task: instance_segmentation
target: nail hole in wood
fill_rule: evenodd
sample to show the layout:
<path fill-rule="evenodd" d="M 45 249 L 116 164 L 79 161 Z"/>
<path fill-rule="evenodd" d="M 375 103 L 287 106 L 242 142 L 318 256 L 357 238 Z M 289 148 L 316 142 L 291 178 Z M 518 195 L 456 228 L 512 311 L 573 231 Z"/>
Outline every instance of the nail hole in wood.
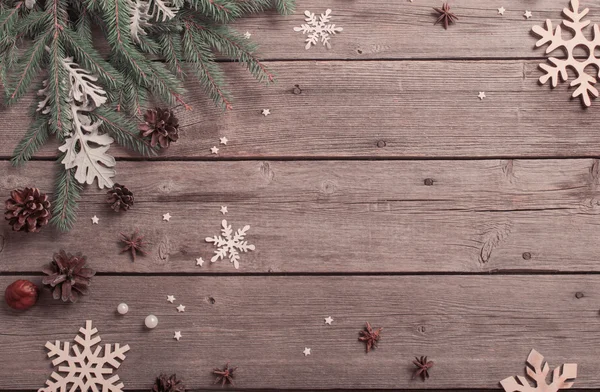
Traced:
<path fill-rule="evenodd" d="M 525 260 L 530 260 L 532 256 L 530 252 L 525 252 L 522 254 L 522 258 Z"/>
<path fill-rule="evenodd" d="M 581 292 L 577 292 L 575 295 L 576 298 L 579 299 L 583 298 L 584 296 L 585 295 Z"/>
<path fill-rule="evenodd" d="M 377 147 L 381 148 L 386 147 L 386 142 L 382 140 L 379 140 L 377 143 Z"/>
<path fill-rule="evenodd" d="M 302 94 L 302 90 L 298 84 L 295 84 L 293 90 L 293 94 L 298 95 Z"/>
<path fill-rule="evenodd" d="M 212 297 L 210 297 L 209 296 L 208 301 L 210 304 L 215 304 L 216 302 L 216 300 Z"/>
<path fill-rule="evenodd" d="M 429 186 L 433 186 L 434 184 L 434 179 L 430 178 L 426 178 L 424 181 L 424 185 Z"/>
<path fill-rule="evenodd" d="M 359 54 L 363 54 L 363 50 L 361 49 L 357 49 L 357 53 Z"/>
<path fill-rule="evenodd" d="M 424 334 L 426 331 L 426 330 L 425 326 L 421 325 L 422 326 L 418 326 L 417 331 L 420 333 Z"/>

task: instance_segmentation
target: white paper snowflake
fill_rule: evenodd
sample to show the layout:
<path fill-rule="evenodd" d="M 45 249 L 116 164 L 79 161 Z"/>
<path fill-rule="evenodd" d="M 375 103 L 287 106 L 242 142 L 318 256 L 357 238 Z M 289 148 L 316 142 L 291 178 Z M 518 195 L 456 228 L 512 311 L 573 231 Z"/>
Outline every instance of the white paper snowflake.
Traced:
<path fill-rule="evenodd" d="M 329 49 L 331 48 L 330 42 L 330 37 L 338 32 L 344 31 L 342 27 L 337 27 L 333 24 L 330 23 L 332 9 L 327 9 L 325 13 L 321 14 L 318 20 L 315 14 L 308 11 L 303 12 L 306 16 L 305 20 L 307 23 L 303 24 L 299 27 L 295 27 L 294 30 L 298 32 L 302 32 L 304 34 L 309 34 L 305 42 L 307 42 L 305 49 L 308 50 L 312 45 L 316 45 L 319 40 Z"/>
<path fill-rule="evenodd" d="M 54 343 L 47 342 L 45 346 L 49 351 L 48 358 L 57 357 L 51 361 L 54 366 L 63 365 L 58 367 L 58 372 L 53 372 L 46 384 L 48 385 L 37 392 L 74 391 L 88 392 L 86 391 L 120 392 L 124 386 L 119 380 L 119 376 L 115 375 L 107 379 L 104 375 L 111 375 L 114 369 L 117 369 L 125 358 L 125 354 L 129 349 L 128 344 L 122 347 L 118 344 L 114 344 L 114 351 L 110 344 L 104 344 L 104 354 L 101 355 L 102 347 L 95 347 L 101 340 L 100 336 L 95 336 L 98 332 L 97 328 L 92 328 L 92 321 L 87 320 L 85 328 L 80 328 L 79 333 L 74 339 L 76 344 L 70 346 L 69 342 L 64 342 L 61 349 L 61 344 L 58 340 Z"/>
<path fill-rule="evenodd" d="M 206 242 L 215 243 L 213 244 L 219 248 L 214 253 L 216 254 L 211 259 L 211 263 L 222 259 L 227 256 L 237 270 L 239 267 L 240 252 L 255 251 L 255 245 L 250 245 L 244 240 L 247 232 L 250 228 L 249 224 L 240 229 L 238 229 L 234 235 L 230 225 L 228 225 L 227 220 L 223 219 L 222 222 L 222 236 L 206 237 Z"/>
<path fill-rule="evenodd" d="M 571 38 L 566 40 L 562 36 L 562 30 L 559 24 L 554 31 L 551 20 L 546 20 L 546 27 L 535 26 L 531 29 L 535 34 L 541 37 L 536 44 L 536 48 L 548 44 L 546 54 L 563 49 L 567 56 L 564 60 L 553 57 L 547 59 L 552 65 L 540 64 L 540 68 L 545 71 L 545 74 L 538 79 L 543 85 L 550 79 L 552 87 L 557 87 L 559 74 L 563 82 L 568 80 L 567 67 L 571 67 L 576 73 L 578 77 L 569 84 L 577 88 L 573 93 L 573 97 L 581 96 L 585 106 L 590 106 L 592 97 L 598 97 L 598 91 L 594 86 L 597 78 L 585 72 L 586 67 L 595 65 L 596 71 L 600 70 L 600 58 L 596 57 L 597 48 L 600 44 L 600 29 L 597 24 L 593 24 L 593 33 L 594 39 L 589 41 L 582 30 L 590 24 L 589 20 L 581 20 L 589 13 L 589 8 L 579 11 L 579 0 L 571 0 L 571 10 L 566 7 L 563 11 L 566 19 L 561 23 L 573 33 Z M 587 48 L 587 58 L 576 59 L 574 51 L 577 46 Z"/>

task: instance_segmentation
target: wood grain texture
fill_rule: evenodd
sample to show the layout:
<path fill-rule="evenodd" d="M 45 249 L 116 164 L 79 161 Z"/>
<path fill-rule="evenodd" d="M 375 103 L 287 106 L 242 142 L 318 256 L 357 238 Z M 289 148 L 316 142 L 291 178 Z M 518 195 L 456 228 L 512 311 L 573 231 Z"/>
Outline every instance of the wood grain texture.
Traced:
<path fill-rule="evenodd" d="M 4 388 L 10 390 L 40 388 L 53 368 L 45 356 L 44 344 L 48 340 L 71 341 L 86 319 L 92 319 L 105 343 L 129 344 L 131 349 L 118 372 L 128 388 L 149 389 L 155 376 L 162 372 L 177 372 L 191 388 L 211 388 L 211 369 L 229 360 L 240 368 L 236 384 L 241 388 L 301 388 L 310 390 L 336 388 L 422 388 L 436 390 L 444 388 L 497 388 L 499 380 L 512 375 L 524 375 L 525 360 L 532 347 L 542 353 L 553 367 L 567 362 L 579 364 L 577 388 L 594 387 L 600 383 L 600 369 L 595 352 L 600 280 L 598 276 L 547 276 L 536 276 L 260 277 L 139 277 L 101 276 L 95 278 L 91 296 L 74 305 L 58 304 L 46 291 L 39 304 L 27 312 L 16 313 L 1 303 L 0 368 Z M 384 329 L 379 348 L 368 354 L 357 338 L 366 321 Z M 414 355 L 427 355 L 437 363 L 428 382 L 410 381 Z M 156 330 L 145 330 L 143 320 L 150 312 L 160 318 Z M 119 302 L 127 302 L 131 311 L 124 317 L 115 314 Z M 18 277 L 0 277 L 0 286 L 4 287 Z M 177 305 L 166 302 L 166 294 L 175 294 Z M 184 338 L 178 342 L 173 339 L 174 330 L 180 330 Z M 178 313 L 175 308 L 180 302 L 186 306 L 186 313 Z M 323 319 L 328 316 L 335 318 L 332 326 L 326 326 Z M 312 355 L 303 357 L 304 346 L 312 348 Z M 24 363 L 29 371 L 22 372 Z M 38 282 L 40 277 L 28 277 Z"/>
<path fill-rule="evenodd" d="M 235 64 L 226 64 L 232 92 L 236 99 L 233 110 L 224 114 L 205 98 L 198 85 L 190 84 L 186 100 L 194 107 L 193 111 L 178 111 L 183 128 L 181 137 L 161 157 L 207 159 L 272 157 L 366 157 L 389 158 L 424 157 L 539 157 L 598 156 L 600 141 L 600 117 L 596 114 L 598 102 L 585 111 L 578 100 L 570 100 L 570 89 L 564 84 L 552 91 L 549 87 L 538 85 L 538 61 L 450 61 L 441 62 L 278 62 L 270 64 L 280 77 L 277 85 L 266 87 L 258 84 Z M 1 110 L 0 117 L 4 122 L 0 156 L 8 157 L 30 124 L 27 111 L 22 109 L 31 102 L 24 102 L 23 106 Z M 227 136 L 231 143 L 221 147 L 218 157 L 210 153 L 210 148 L 218 144 L 220 136 Z M 37 156 L 56 157 L 57 144 L 49 144 Z M 110 151 L 117 156 L 138 156 L 114 147 Z M 262 108 L 271 108 L 272 115 L 265 117 L 260 114 Z M 477 98 L 478 91 L 485 91 L 488 98 L 482 101 Z M 300 86 L 301 94 L 294 94 L 294 85 Z"/>
<path fill-rule="evenodd" d="M 61 235 L 49 229 L 37 234 L 15 233 L 4 223 L 1 230 L 0 271 L 37 272 L 58 248 L 84 252 L 98 271 L 111 272 L 277 273 L 352 272 L 484 272 L 513 270 L 526 271 L 600 271 L 597 258 L 600 248 L 597 238 L 600 193 L 597 160 L 574 160 L 390 161 L 217 162 L 119 162 L 117 181 L 125 184 L 137 195 L 134 210 L 118 215 L 106 206 L 104 191 L 87 186 L 80 204 L 79 222 L 70 233 Z M 248 239 L 258 250 L 243 255 L 239 272 L 227 260 L 209 264 L 214 247 L 203 239 L 219 233 L 223 217 L 236 229 L 251 224 Z M 21 169 L 14 169 L 4 162 L 0 166 L 0 189 L 5 198 L 13 188 L 35 185 L 43 190 L 52 190 L 52 162 L 33 162 Z M 150 255 L 132 263 L 127 254 L 119 255 L 118 232 L 130 233 L 140 228 L 151 243 Z M 202 268 L 196 266 L 194 259 L 201 256 L 208 263 Z M 162 214 L 169 212 L 173 217 L 170 222 L 162 222 Z M 224 216 L 218 211 L 223 204 L 229 207 L 229 213 Z M 100 218 L 100 225 L 92 225 L 90 218 L 95 214 Z"/>

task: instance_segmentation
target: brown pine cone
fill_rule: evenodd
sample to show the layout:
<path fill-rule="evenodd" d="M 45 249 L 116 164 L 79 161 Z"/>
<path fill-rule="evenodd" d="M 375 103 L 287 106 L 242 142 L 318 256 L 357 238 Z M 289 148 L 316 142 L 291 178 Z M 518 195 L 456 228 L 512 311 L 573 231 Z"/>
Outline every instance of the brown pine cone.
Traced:
<path fill-rule="evenodd" d="M 51 217 L 51 204 L 47 195 L 41 192 L 36 188 L 24 188 L 23 190 L 19 189 L 11 191 L 11 196 L 5 203 L 5 219 L 8 220 L 14 231 L 36 232 L 40 231 L 41 227 L 47 224 Z"/>
<path fill-rule="evenodd" d="M 113 189 L 108 190 L 106 200 L 108 204 L 110 204 L 112 209 L 117 212 L 126 211 L 133 206 L 134 202 L 134 196 L 132 192 L 125 186 L 115 183 L 112 188 Z"/>
<path fill-rule="evenodd" d="M 61 298 L 63 302 L 77 302 L 79 295 L 88 295 L 91 278 L 97 273 L 92 268 L 84 268 L 86 261 L 86 257 L 79 253 L 74 256 L 65 252 L 64 250 L 60 250 L 59 253 L 55 253 L 51 263 L 43 267 L 43 271 L 47 276 L 43 278 L 42 283 L 53 287 L 53 296 L 55 300 Z"/>
<path fill-rule="evenodd" d="M 168 148 L 171 142 L 176 142 L 180 136 L 178 135 L 179 129 L 178 119 L 175 116 L 172 110 L 168 109 L 157 108 L 155 109 L 148 109 L 144 117 L 145 122 L 139 125 L 143 137 L 150 137 L 150 143 L 153 148 L 158 144 L 159 144 L 161 148 Z"/>
<path fill-rule="evenodd" d="M 169 376 L 162 374 L 157 378 L 151 392 L 185 392 L 185 386 L 182 381 L 177 379 L 175 374 Z"/>

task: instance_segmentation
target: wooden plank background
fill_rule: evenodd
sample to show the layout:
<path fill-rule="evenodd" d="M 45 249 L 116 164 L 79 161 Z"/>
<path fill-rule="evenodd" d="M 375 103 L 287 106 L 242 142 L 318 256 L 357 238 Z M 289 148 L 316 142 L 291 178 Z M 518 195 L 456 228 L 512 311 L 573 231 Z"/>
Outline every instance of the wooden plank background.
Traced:
<path fill-rule="evenodd" d="M 236 23 L 240 32 L 251 31 L 267 64 L 278 76 L 278 84 L 267 87 L 258 84 L 237 65 L 224 62 L 235 109 L 223 114 L 208 101 L 196 83 L 188 83 L 185 99 L 194 109 L 175 108 L 182 124 L 181 139 L 162 155 L 146 160 L 116 146 L 110 149 L 119 160 L 117 181 L 128 185 L 136 194 L 136 206 L 127 214 L 115 214 L 104 204 L 104 191 L 89 186 L 83 191 L 77 226 L 67 235 L 49 229 L 35 235 L 12 232 L 6 224 L 0 231 L 0 288 L 21 277 L 41 282 L 40 269 L 58 249 L 84 253 L 98 272 L 91 295 L 75 305 L 58 304 L 45 291 L 38 306 L 22 314 L 0 305 L 0 391 L 33 391 L 42 386 L 52 370 L 43 346 L 47 340 L 71 340 L 87 318 L 93 320 L 105 343 L 128 343 L 132 348 L 118 372 L 129 390 L 148 390 L 159 372 L 177 372 L 193 390 L 213 389 L 210 370 L 229 361 L 238 366 L 237 388 L 252 390 L 499 390 L 499 380 L 512 375 L 523 375 L 527 354 L 534 347 L 554 366 L 574 361 L 579 364 L 576 388 L 595 391 L 600 385 L 598 358 L 600 167 L 598 102 L 584 110 L 565 83 L 554 89 L 538 84 L 544 51 L 536 48 L 530 28 L 550 17 L 556 26 L 567 0 L 526 1 L 456 0 L 451 3 L 461 20 L 446 31 L 433 24 L 432 6 L 441 6 L 439 1 L 298 0 L 295 16 L 256 15 Z M 0 194 L 6 198 L 15 187 L 34 186 L 52 192 L 57 144 L 49 142 L 26 167 L 13 168 L 8 159 L 29 124 L 25 108 L 36 98 L 34 91 L 17 107 L 0 109 L 3 142 L 0 146 Z M 214 248 L 203 239 L 218 233 L 223 217 L 236 228 L 251 224 L 248 239 L 257 249 L 242 256 L 239 271 L 226 261 L 209 263 Z M 321 12 L 331 7 L 334 23 L 345 30 L 333 38 L 331 51 L 319 46 L 305 51 L 302 35 L 292 30 L 303 22 L 303 10 Z M 118 232 L 131 232 L 138 228 L 151 243 L 148 256 L 132 262 L 127 254 L 119 254 Z M 384 329 L 380 347 L 368 355 L 356 338 L 365 321 Z M 429 382 L 410 381 L 412 357 L 426 354 L 436 362 Z M 592 20 L 600 22 L 600 3 L 582 0 Z M 149 313 L 159 316 L 159 327 L 149 332 L 142 324 Z M 209 149 L 224 135 L 231 141 L 214 156 Z M 187 311 L 178 314 L 165 295 L 174 294 Z M 130 313 L 119 317 L 114 310 L 119 302 L 129 303 Z M 175 329 L 183 331 L 180 343 L 172 339 Z M 322 322 L 328 315 L 336 320 L 330 327 Z M 529 21 L 522 16 L 526 8 L 534 13 Z M 197 256 L 208 262 L 202 267 L 195 266 Z M 302 356 L 303 347 L 312 347 L 311 356 Z M 496 14 L 500 5 L 508 9 L 503 17 Z M 167 211 L 174 217 L 168 223 L 161 220 Z M 218 210 L 223 204 L 230 210 L 224 217 Z M 261 116 L 264 108 L 271 108 L 272 116 Z M 477 99 L 479 91 L 486 91 L 486 100 Z M 97 226 L 90 221 L 95 214 L 101 219 Z"/>

